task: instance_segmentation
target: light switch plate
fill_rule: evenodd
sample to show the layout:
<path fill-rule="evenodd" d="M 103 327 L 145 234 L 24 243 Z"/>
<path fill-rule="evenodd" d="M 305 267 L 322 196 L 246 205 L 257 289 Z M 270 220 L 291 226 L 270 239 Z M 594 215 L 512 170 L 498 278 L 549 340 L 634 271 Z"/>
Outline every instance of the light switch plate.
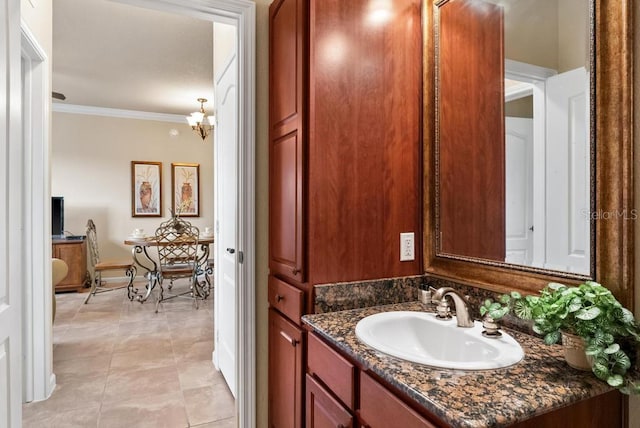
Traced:
<path fill-rule="evenodd" d="M 415 236 L 413 232 L 406 233 L 400 233 L 400 261 L 411 261 L 415 260 Z"/>

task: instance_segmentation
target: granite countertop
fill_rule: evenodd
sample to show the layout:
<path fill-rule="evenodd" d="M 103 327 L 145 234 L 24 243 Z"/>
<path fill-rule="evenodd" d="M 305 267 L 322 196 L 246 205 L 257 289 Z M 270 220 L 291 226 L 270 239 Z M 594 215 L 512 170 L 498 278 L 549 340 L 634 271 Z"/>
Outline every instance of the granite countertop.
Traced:
<path fill-rule="evenodd" d="M 435 368 L 402 360 L 377 351 L 360 342 L 355 336 L 355 327 L 358 321 L 365 317 L 376 313 L 390 311 L 427 311 L 428 307 L 416 301 L 389 305 L 303 316 L 303 321 L 316 332 L 363 366 L 399 389 L 446 423 L 454 427 L 501 427 L 510 425 L 567 405 L 608 392 L 612 389 L 589 372 L 583 372 L 570 368 L 565 362 L 560 345 L 547 346 L 541 339 L 513 330 L 505 330 L 519 342 L 525 353 L 524 359 L 515 365 L 501 369 L 478 371 L 467 371 Z"/>

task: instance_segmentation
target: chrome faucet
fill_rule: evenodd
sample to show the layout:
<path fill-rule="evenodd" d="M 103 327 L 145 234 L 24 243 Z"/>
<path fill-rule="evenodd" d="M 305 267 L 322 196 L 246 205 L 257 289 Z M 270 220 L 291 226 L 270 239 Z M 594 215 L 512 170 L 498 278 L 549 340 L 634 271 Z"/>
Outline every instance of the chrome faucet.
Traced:
<path fill-rule="evenodd" d="M 466 328 L 473 327 L 474 323 L 469 314 L 469 302 L 466 297 L 451 287 L 443 287 L 436 289 L 430 287 L 431 294 L 431 302 L 437 305 L 436 309 L 437 317 L 443 319 L 451 318 L 449 303 L 446 301 L 446 297 L 450 296 L 454 302 L 457 321 L 457 326 Z"/>

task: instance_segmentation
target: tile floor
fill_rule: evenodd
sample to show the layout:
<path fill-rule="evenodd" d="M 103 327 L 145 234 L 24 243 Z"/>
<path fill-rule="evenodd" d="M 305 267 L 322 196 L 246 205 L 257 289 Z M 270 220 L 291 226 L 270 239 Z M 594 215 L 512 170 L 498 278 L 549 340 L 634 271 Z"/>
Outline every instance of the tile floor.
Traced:
<path fill-rule="evenodd" d="M 213 302 L 211 297 L 197 311 L 190 300 L 176 299 L 162 303 L 159 313 L 155 314 L 155 302 L 149 301 L 143 304 L 125 299 L 126 290 L 119 290 L 92 297 L 87 305 L 83 304 L 86 293 L 57 294 L 57 311 L 53 335 L 54 343 L 53 356 L 57 385 L 52 396 L 47 400 L 23 405 L 23 427 L 99 427 L 118 428 L 123 427 L 182 428 L 186 427 L 219 428 L 236 427 L 235 402 L 221 374 L 214 369 L 212 364 L 213 338 Z"/>

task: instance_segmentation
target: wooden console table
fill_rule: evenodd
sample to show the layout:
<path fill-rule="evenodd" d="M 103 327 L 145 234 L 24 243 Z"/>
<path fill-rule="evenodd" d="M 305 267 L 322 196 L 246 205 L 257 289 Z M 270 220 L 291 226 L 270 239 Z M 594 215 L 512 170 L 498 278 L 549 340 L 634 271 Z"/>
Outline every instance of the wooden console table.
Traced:
<path fill-rule="evenodd" d="M 54 239 L 52 242 L 52 257 L 64 260 L 67 264 L 69 268 L 68 274 L 55 288 L 55 292 L 74 291 L 78 291 L 86 286 L 88 277 L 87 264 L 87 259 L 86 238 L 80 239 Z"/>

